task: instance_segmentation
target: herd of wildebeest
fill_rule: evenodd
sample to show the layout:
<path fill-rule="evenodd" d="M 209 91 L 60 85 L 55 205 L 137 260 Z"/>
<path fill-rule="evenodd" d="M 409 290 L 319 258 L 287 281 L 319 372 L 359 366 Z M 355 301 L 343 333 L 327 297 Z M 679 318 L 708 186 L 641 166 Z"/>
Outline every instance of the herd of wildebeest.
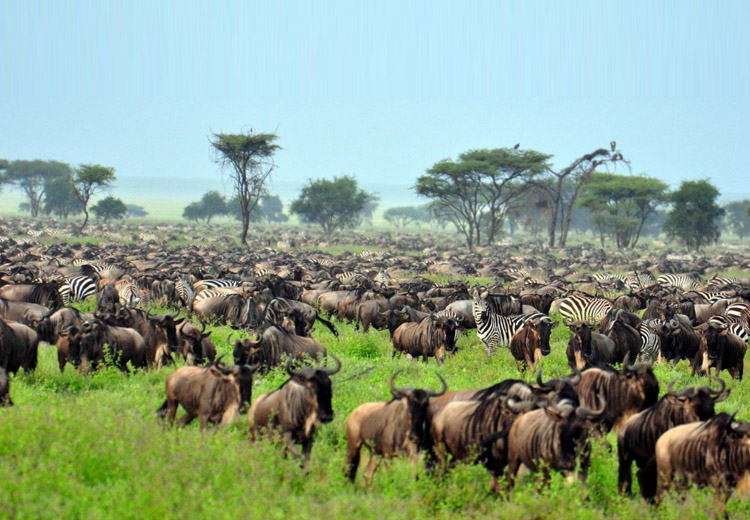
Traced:
<path fill-rule="evenodd" d="M 376 250 L 335 255 L 268 248 L 217 248 L 199 244 L 167 247 L 158 239 L 126 244 L 50 244 L 1 237 L 0 246 L 0 403 L 11 405 L 8 373 L 35 370 L 39 341 L 56 346 L 61 372 L 68 362 L 84 374 L 110 362 L 124 371 L 155 370 L 179 360 L 180 366 L 166 378 L 166 397 L 156 414 L 171 424 L 182 406 L 181 426 L 198 418 L 203 429 L 209 424 L 227 425 L 246 412 L 252 439 L 270 430 L 282 435 L 287 452 L 307 462 L 319 424 L 333 421 L 332 392 L 341 361 L 310 335 L 316 321 L 338 336 L 336 321 L 351 321 L 366 334 L 370 327 L 390 330 L 394 354 L 451 364 L 459 336 L 475 329 L 489 356 L 513 357 L 522 375 L 528 369 L 536 378 L 504 380 L 486 388 L 452 390 L 439 374 L 434 389 L 397 386 L 398 371 L 388 380 L 392 400 L 364 403 L 350 413 L 346 425 L 346 475 L 354 483 L 363 445 L 371 454 L 364 478 L 369 486 L 381 458 L 405 455 L 416 461 L 421 452 L 428 472 L 463 461 L 482 464 L 491 475 L 491 488 L 499 493 L 501 477 L 509 490 L 520 471 L 562 472 L 585 480 L 593 440 L 616 430 L 620 490 L 631 493 L 631 463 L 636 462 L 640 492 L 647 500 L 657 500 L 663 490 L 687 483 L 713 487 L 726 494 L 750 485 L 750 423 L 714 409 L 729 393 L 723 376 L 741 380 L 750 323 L 750 282 L 718 276 L 713 273 L 750 268 L 750 254 L 729 253 L 706 257 L 654 254 L 632 257 L 583 246 L 554 251 L 536 247 L 497 248 L 491 255 L 429 248 L 416 255 Z M 558 325 L 571 329 L 567 352 L 570 375 L 544 380 L 541 361 L 550 351 L 550 331 Z M 691 373 L 706 376 L 700 386 L 678 388 L 670 381 L 661 398 L 654 363 L 678 363 L 684 359 Z M 290 377 L 277 390 L 252 398 L 253 378 L 281 365 Z M 232 365 L 218 355 L 208 333 L 218 323 L 236 330 L 226 341 L 233 349 Z M 97 300 L 94 312 L 79 312 L 71 303 L 88 295 Z M 181 312 L 150 314 L 156 304 Z M 482 285 L 456 281 L 469 277 L 486 282 Z"/>

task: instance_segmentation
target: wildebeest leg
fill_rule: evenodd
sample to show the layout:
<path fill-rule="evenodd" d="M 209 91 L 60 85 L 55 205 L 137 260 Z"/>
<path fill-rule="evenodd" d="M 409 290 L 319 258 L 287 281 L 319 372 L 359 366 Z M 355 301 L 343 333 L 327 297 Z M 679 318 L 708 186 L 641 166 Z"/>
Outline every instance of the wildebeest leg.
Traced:
<path fill-rule="evenodd" d="M 183 427 L 187 425 L 191 422 L 197 417 L 193 414 L 187 411 L 186 411 L 185 415 L 182 417 L 178 423 L 178 427 Z M 176 412 L 176 406 L 175 408 L 175 414 Z M 201 428 L 204 428 L 203 424 Z M 174 416 L 174 414 L 171 415 Z"/>
<path fill-rule="evenodd" d="M 630 495 L 632 492 L 632 475 L 631 471 L 632 467 L 632 459 L 622 445 L 618 443 L 618 457 L 619 461 L 618 472 L 618 489 L 620 493 L 624 493 Z M 639 470 L 639 480 L 640 478 L 640 468 Z"/>
<path fill-rule="evenodd" d="M 58 351 L 58 361 L 60 372 L 63 373 L 67 360 L 67 353 L 64 353 L 59 350 Z"/>
<path fill-rule="evenodd" d="M 518 360 L 515 360 L 516 365 L 518 370 L 522 373 L 524 372 L 522 362 Z"/>
<path fill-rule="evenodd" d="M 302 465 L 303 469 L 308 463 L 311 455 L 311 451 L 313 446 L 313 439 L 309 438 L 303 443 L 302 456 Z"/>
<path fill-rule="evenodd" d="M 507 472 L 506 473 L 507 477 L 506 490 L 506 496 L 509 497 L 511 491 L 514 485 L 515 478 L 519 468 L 520 464 L 518 459 L 511 459 L 508 464 Z"/>
<path fill-rule="evenodd" d="M 379 463 L 380 457 L 374 453 L 372 453 L 365 472 L 365 486 L 370 487 L 372 479 Z"/>
<path fill-rule="evenodd" d="M 358 442 L 347 446 L 345 474 L 351 483 L 355 482 L 356 475 L 360 461 L 361 444 Z"/>
<path fill-rule="evenodd" d="M 637 474 L 638 479 L 642 496 L 647 500 L 652 501 L 657 491 L 657 470 L 655 457 L 653 457 L 645 462 L 642 467 L 639 467 Z"/>
<path fill-rule="evenodd" d="M 291 454 L 295 459 L 300 459 L 301 455 L 298 450 L 295 443 L 291 432 L 284 432 L 283 435 L 286 444 L 287 452 Z"/>

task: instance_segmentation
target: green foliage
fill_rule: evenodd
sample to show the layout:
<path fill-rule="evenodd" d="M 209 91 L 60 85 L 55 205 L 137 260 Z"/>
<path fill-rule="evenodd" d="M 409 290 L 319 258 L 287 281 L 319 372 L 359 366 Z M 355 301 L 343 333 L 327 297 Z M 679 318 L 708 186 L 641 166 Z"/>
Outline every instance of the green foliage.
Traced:
<path fill-rule="evenodd" d="M 78 197 L 71 174 L 57 177 L 50 178 L 45 181 L 44 194 L 44 203 L 43 210 L 44 214 L 48 215 L 52 214 L 62 218 L 80 214 L 83 210 L 83 206 Z"/>
<path fill-rule="evenodd" d="M 133 204 L 127 204 L 127 217 L 136 217 L 138 218 L 147 216 L 148 212 L 141 205 Z"/>
<path fill-rule="evenodd" d="M 422 205 L 420 206 L 410 206 L 392 207 L 386 210 L 383 214 L 384 219 L 397 227 L 403 228 L 411 224 L 417 224 L 431 221 L 432 216 L 427 205 Z"/>
<path fill-rule="evenodd" d="M 486 229 L 486 244 L 492 244 L 500 230 L 506 217 L 509 203 L 527 187 L 527 182 L 546 170 L 550 156 L 531 150 L 523 151 L 506 148 L 467 151 L 460 155 L 458 161 L 446 159 L 437 163 L 418 179 L 414 188 L 418 194 L 432 200 L 432 214 L 451 221 L 464 236 L 469 249 L 480 244 L 483 228 Z"/>
<path fill-rule="evenodd" d="M 726 220 L 731 229 L 742 239 L 750 235 L 750 200 L 743 200 L 739 201 L 734 201 L 729 203 L 724 206 L 726 213 Z"/>
<path fill-rule="evenodd" d="M 96 205 L 92 207 L 92 210 L 99 219 L 107 220 L 114 219 L 120 219 L 124 217 L 127 212 L 127 208 L 123 201 L 118 198 L 109 196 L 104 199 L 100 200 Z"/>
<path fill-rule="evenodd" d="M 3 176 L 7 182 L 14 184 L 24 192 L 28 199 L 29 209 L 32 217 L 37 217 L 41 209 L 41 205 L 45 192 L 45 184 L 48 180 L 71 175 L 71 169 L 69 165 L 58 161 L 26 160 L 18 160 L 6 164 Z"/>
<path fill-rule="evenodd" d="M 274 168 L 273 156 L 280 146 L 274 143 L 279 136 L 269 133 L 254 133 L 251 129 L 248 133 L 232 134 L 214 134 L 210 141 L 217 155 L 216 160 L 222 167 L 228 170 L 235 189 L 235 196 L 239 204 L 242 226 L 241 242 L 245 245 L 251 215 L 259 200 L 264 195 L 266 182 Z"/>
<path fill-rule="evenodd" d="M 321 225 L 327 234 L 339 228 L 356 226 L 360 223 L 365 209 L 367 205 L 376 201 L 376 196 L 359 189 L 356 179 L 350 176 L 341 177 L 335 177 L 331 180 L 326 179 L 310 180 L 303 189 L 298 199 L 293 202 L 290 208 L 292 212 L 298 214 L 303 221 Z"/>
<path fill-rule="evenodd" d="M 716 202 L 720 192 L 707 180 L 699 180 L 697 181 L 683 181 L 679 189 L 671 194 L 669 199 L 673 206 L 666 219 L 664 229 L 668 236 L 679 239 L 690 249 L 699 250 L 703 245 L 716 241 L 720 234 L 720 220 L 725 212 Z"/>
<path fill-rule="evenodd" d="M 82 206 L 85 217 L 80 229 L 81 233 L 89 220 L 88 206 L 92 196 L 101 191 L 111 186 L 115 179 L 115 172 L 114 168 L 100 165 L 82 164 L 76 170 L 73 182 L 77 196 Z"/>
<path fill-rule="evenodd" d="M 591 211 L 590 221 L 599 232 L 603 243 L 605 235 L 611 235 L 615 240 L 618 248 L 635 247 L 639 239 L 647 218 L 654 212 L 658 204 L 665 201 L 667 185 L 658 179 L 645 176 L 619 175 L 608 173 L 593 173 L 588 182 L 583 185 L 578 203 L 582 207 Z"/>

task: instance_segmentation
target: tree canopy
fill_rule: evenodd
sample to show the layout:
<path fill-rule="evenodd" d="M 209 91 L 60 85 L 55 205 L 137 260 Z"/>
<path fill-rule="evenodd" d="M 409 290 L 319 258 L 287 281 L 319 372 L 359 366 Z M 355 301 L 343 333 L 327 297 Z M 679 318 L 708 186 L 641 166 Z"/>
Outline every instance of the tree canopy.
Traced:
<path fill-rule="evenodd" d="M 618 248 L 635 247 L 639 239 L 646 220 L 665 199 L 667 185 L 658 179 L 645 176 L 621 175 L 609 173 L 593 173 L 587 183 L 583 185 L 578 204 L 591 211 L 591 222 L 599 231 L 603 244 L 604 236 L 609 235 L 614 238 Z"/>
<path fill-rule="evenodd" d="M 726 212 L 726 221 L 729 227 L 736 233 L 739 238 L 743 239 L 748 236 L 750 236 L 750 200 L 740 200 L 731 202 L 725 205 L 724 208 Z"/>
<path fill-rule="evenodd" d="M 246 238 L 252 213 L 265 191 L 266 182 L 275 166 L 273 156 L 280 147 L 275 143 L 277 135 L 270 133 L 254 133 L 251 129 L 248 133 L 232 134 L 214 134 L 210 141 L 216 153 L 216 161 L 220 166 L 228 171 L 234 187 L 236 197 L 239 204 L 242 226 L 241 240 L 243 244 L 247 244 Z"/>
<path fill-rule="evenodd" d="M 416 224 L 430 221 L 432 218 L 427 205 L 423 205 L 419 206 L 405 206 L 388 208 L 383 214 L 384 219 L 395 226 L 403 228 L 411 224 Z"/>
<path fill-rule="evenodd" d="M 52 214 L 58 217 L 65 218 L 82 213 L 83 207 L 78 197 L 73 181 L 73 176 L 69 174 L 62 176 L 49 178 L 45 181 L 44 192 L 43 210 L 44 214 L 48 215 Z"/>
<path fill-rule="evenodd" d="M 366 207 L 376 201 L 377 197 L 359 188 L 356 179 L 350 176 L 343 176 L 330 179 L 309 180 L 307 185 L 303 189 L 298 199 L 293 202 L 290 208 L 292 212 L 298 214 L 302 221 L 321 225 L 327 234 L 339 228 L 356 226 L 360 223 Z"/>
<path fill-rule="evenodd" d="M 529 181 L 546 170 L 551 156 L 531 150 L 521 150 L 506 148 L 467 151 L 460 155 L 457 161 L 446 159 L 438 162 L 423 175 L 419 177 L 414 188 L 418 194 L 431 199 L 434 213 L 450 220 L 463 235 L 469 248 L 481 244 L 482 231 L 486 230 L 486 244 L 494 242 L 506 216 L 509 202 L 519 195 Z"/>
<path fill-rule="evenodd" d="M 664 230 L 670 237 L 679 239 L 690 249 L 699 250 L 703 245 L 716 241 L 720 235 L 720 220 L 726 211 L 716 203 L 720 192 L 707 179 L 694 181 L 683 181 L 679 189 L 671 193 L 669 200 L 672 204 L 672 208 L 668 214 L 664 226 Z"/>
<path fill-rule="evenodd" d="M 45 192 L 46 182 L 52 179 L 66 176 L 71 174 L 71 169 L 69 165 L 58 161 L 29 160 L 17 160 L 6 164 L 4 174 L 5 181 L 14 185 L 23 191 L 27 198 L 30 212 L 32 217 L 37 217 L 40 211 Z"/>
<path fill-rule="evenodd" d="M 100 191 L 109 187 L 115 179 L 115 172 L 114 168 L 104 166 L 100 165 L 82 164 L 76 170 L 73 182 L 78 199 L 81 203 L 84 215 L 84 219 L 79 232 L 83 230 L 88 223 L 89 217 L 88 206 L 92 196 Z"/>
<path fill-rule="evenodd" d="M 112 219 L 120 219 L 124 217 L 127 212 L 127 207 L 121 199 L 109 196 L 98 202 L 91 208 L 98 219 L 101 219 L 106 221 Z"/>

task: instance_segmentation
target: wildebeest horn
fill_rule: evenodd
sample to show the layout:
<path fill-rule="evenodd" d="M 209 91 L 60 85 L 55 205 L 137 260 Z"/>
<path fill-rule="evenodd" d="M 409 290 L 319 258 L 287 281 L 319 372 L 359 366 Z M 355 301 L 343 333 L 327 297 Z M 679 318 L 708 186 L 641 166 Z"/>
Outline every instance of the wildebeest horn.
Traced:
<path fill-rule="evenodd" d="M 502 398 L 502 405 L 506 408 L 512 412 L 517 414 L 522 413 L 529 411 L 531 407 L 534 403 L 532 401 L 520 400 L 513 397 L 506 396 Z"/>
<path fill-rule="evenodd" d="M 234 331 L 230 332 L 226 339 L 227 345 L 231 345 L 231 338 L 234 332 L 232 332 Z M 203 330 L 202 332 L 201 330 L 201 336 L 202 334 Z"/>
<path fill-rule="evenodd" d="M 179 312 L 179 311 L 173 314 L 171 315 L 169 314 L 165 315 L 173 320 L 178 316 Z"/>
<path fill-rule="evenodd" d="M 566 377 L 566 378 L 572 386 L 576 386 L 581 380 L 582 376 L 581 371 L 576 368 L 575 368 L 573 373 L 570 375 Z"/>
<path fill-rule="evenodd" d="M 397 375 L 401 373 L 404 370 L 400 369 L 395 372 L 392 375 L 389 379 L 388 384 L 389 388 L 394 396 L 405 396 L 409 394 L 413 389 L 408 387 L 399 388 L 394 386 L 394 382 Z"/>
<path fill-rule="evenodd" d="M 447 390 L 447 384 L 443 377 L 440 374 L 436 374 L 437 376 L 441 381 L 442 385 L 442 389 L 438 392 L 432 392 L 434 391 L 427 390 L 427 394 L 431 397 L 438 397 L 444 395 Z"/>
<path fill-rule="evenodd" d="M 632 368 L 632 365 L 630 365 L 630 352 L 626 353 L 623 360 L 621 372 L 624 373 L 627 369 Z"/>
<path fill-rule="evenodd" d="M 542 378 L 542 374 L 543 364 L 540 364 L 539 370 L 538 370 L 536 378 L 536 381 L 539 386 L 540 387 L 544 388 L 546 386 L 543 382 Z"/>
<path fill-rule="evenodd" d="M 597 419 L 603 416 L 606 410 L 606 400 L 600 397 L 601 403 L 601 407 L 597 410 L 593 410 L 589 408 L 583 406 L 579 406 L 576 410 L 576 415 L 581 418 L 586 419 Z"/>
<path fill-rule="evenodd" d="M 332 369 L 330 368 L 324 367 L 320 369 L 328 375 L 330 375 L 329 376 L 337 373 L 341 368 L 341 361 L 335 356 L 336 355 L 330 354 L 336 362 L 336 367 Z"/>
<path fill-rule="evenodd" d="M 667 394 L 671 394 L 673 391 L 674 384 L 678 381 L 679 378 L 675 378 L 669 382 L 667 389 Z"/>
<path fill-rule="evenodd" d="M 716 399 L 724 390 L 726 385 L 725 384 L 724 380 L 716 376 L 710 376 L 709 375 L 710 379 L 718 381 L 720 385 L 721 385 L 719 389 L 715 391 L 711 390 L 712 395 L 714 395 Z"/>

